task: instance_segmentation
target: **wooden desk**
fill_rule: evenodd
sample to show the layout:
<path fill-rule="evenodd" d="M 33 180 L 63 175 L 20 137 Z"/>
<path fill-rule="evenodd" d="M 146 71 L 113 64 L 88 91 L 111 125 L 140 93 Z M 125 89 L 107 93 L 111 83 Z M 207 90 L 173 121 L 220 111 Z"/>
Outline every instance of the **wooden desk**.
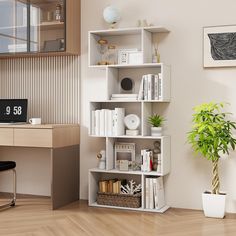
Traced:
<path fill-rule="evenodd" d="M 27 125 L 0 125 L 0 146 L 11 147 L 43 148 L 50 149 L 51 167 L 51 189 L 52 209 L 58 208 L 79 199 L 79 125 L 61 124 L 32 125 L 31 125 L 25 124 Z"/>

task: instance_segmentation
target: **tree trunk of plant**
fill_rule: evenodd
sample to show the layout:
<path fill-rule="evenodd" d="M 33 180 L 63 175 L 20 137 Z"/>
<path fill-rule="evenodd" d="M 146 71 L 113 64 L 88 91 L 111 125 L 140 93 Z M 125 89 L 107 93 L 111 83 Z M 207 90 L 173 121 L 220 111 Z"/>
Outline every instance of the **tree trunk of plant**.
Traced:
<path fill-rule="evenodd" d="M 218 157 L 216 160 L 212 161 L 213 163 L 213 172 L 212 187 L 212 193 L 215 194 L 219 194 L 220 184 L 219 180 L 218 165 Z"/>

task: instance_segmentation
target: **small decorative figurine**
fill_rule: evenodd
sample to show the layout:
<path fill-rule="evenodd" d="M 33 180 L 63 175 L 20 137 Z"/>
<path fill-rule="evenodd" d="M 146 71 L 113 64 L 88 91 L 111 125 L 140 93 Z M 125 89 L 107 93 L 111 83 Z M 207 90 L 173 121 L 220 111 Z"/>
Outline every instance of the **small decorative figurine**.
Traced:
<path fill-rule="evenodd" d="M 106 167 L 106 154 L 105 150 L 101 150 L 97 155 L 97 159 L 99 160 L 98 167 L 100 169 L 104 170 Z"/>

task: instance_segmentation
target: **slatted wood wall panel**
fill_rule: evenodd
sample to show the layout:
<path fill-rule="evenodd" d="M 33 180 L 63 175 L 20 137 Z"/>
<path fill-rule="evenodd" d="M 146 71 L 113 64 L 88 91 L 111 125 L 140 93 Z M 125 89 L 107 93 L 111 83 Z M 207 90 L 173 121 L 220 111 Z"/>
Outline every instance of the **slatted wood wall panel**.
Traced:
<path fill-rule="evenodd" d="M 29 104 L 28 113 L 28 117 L 42 117 L 42 121 L 45 123 L 79 123 L 79 57 L 75 56 L 61 56 L 59 57 L 24 58 L 18 58 L 3 60 L 0 61 L 0 86 L 1 84 L 0 93 L 0 98 L 28 98 Z"/>

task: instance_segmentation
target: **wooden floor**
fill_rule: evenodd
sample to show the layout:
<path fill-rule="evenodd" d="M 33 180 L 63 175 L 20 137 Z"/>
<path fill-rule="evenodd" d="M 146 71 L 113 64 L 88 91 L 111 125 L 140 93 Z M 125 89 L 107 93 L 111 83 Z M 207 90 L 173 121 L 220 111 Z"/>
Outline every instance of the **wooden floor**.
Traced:
<path fill-rule="evenodd" d="M 197 211 L 177 209 L 170 209 L 165 214 L 161 214 L 137 212 L 98 208 L 91 208 L 87 206 L 87 202 L 83 201 L 77 202 L 70 205 L 59 210 L 54 211 L 50 210 L 49 199 L 36 199 L 22 199 L 18 200 L 16 207 L 9 209 L 0 211 L 0 235 L 3 236 L 81 236 L 142 236 L 171 236 L 169 235 L 178 236 L 225 236 L 236 236 L 236 216 L 232 214 L 228 215 L 224 220 L 205 218 L 201 211 Z"/>

